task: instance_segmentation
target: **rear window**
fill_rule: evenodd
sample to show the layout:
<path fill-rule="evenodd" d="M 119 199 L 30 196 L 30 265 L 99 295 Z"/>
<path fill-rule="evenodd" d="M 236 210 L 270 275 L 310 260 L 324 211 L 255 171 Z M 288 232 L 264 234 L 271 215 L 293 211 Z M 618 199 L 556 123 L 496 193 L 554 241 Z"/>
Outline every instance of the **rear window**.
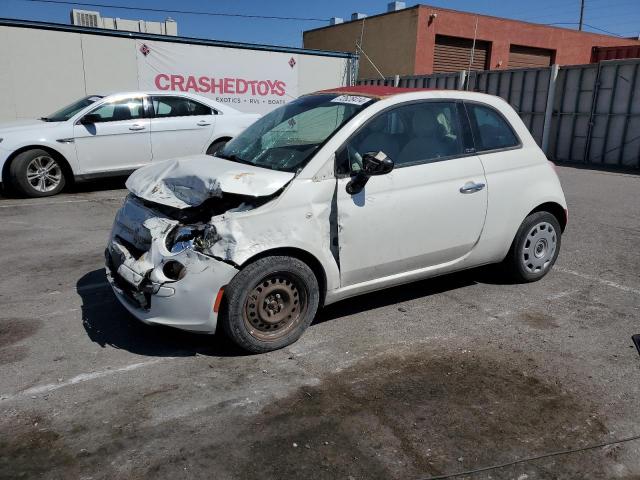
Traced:
<path fill-rule="evenodd" d="M 518 146 L 520 142 L 509 123 L 501 114 L 491 107 L 470 103 L 466 103 L 467 108 L 474 133 L 476 148 L 477 151 L 485 151 L 510 148 Z"/>

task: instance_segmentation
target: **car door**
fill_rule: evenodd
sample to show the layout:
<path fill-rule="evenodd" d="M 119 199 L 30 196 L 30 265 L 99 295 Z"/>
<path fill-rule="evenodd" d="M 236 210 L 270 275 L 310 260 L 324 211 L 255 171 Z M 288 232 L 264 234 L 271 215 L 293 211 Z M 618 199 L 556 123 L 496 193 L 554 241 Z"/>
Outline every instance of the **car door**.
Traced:
<path fill-rule="evenodd" d="M 96 172 L 119 171 L 132 170 L 151 162 L 150 122 L 145 113 L 142 96 L 129 97 L 113 99 L 98 106 L 76 122 L 74 126 L 74 141 L 80 169 L 83 174 Z"/>
<path fill-rule="evenodd" d="M 362 127 L 337 153 L 337 197 L 339 256 L 342 287 L 429 267 L 453 264 L 471 251 L 481 235 L 487 209 L 487 187 L 482 164 L 473 151 L 473 144 L 462 103 L 439 101 L 423 101 L 404 104 L 385 110 Z M 371 177 L 360 192 L 352 194 L 347 193 L 347 185 L 361 167 L 361 158 L 366 152 L 384 151 L 395 163 L 394 170 L 388 174 Z"/>
<path fill-rule="evenodd" d="M 151 133 L 152 155 L 154 161 L 183 156 L 204 153 L 209 145 L 213 140 L 213 136 L 216 120 L 216 112 L 209 106 L 186 97 L 171 95 L 153 95 L 151 99 L 152 114 L 151 125 Z"/>

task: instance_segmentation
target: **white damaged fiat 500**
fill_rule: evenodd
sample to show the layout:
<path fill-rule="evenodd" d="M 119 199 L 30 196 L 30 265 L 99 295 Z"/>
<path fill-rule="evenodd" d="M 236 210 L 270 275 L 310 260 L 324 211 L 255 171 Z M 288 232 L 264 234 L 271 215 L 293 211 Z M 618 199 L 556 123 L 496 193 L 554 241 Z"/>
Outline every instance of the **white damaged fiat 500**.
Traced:
<path fill-rule="evenodd" d="M 500 263 L 516 282 L 538 281 L 549 272 L 557 258 L 567 218 L 566 200 L 552 163 L 548 161 L 514 110 L 501 98 L 471 92 L 410 90 L 381 87 L 352 87 L 306 95 L 266 115 L 226 145 L 213 161 L 205 156 L 184 157 L 144 167 L 133 173 L 126 183 L 131 193 L 116 216 L 106 253 L 107 275 L 119 300 L 140 321 L 211 334 L 220 325 L 234 342 L 253 353 L 279 349 L 299 339 L 321 306 L 367 292 L 485 264 Z"/>

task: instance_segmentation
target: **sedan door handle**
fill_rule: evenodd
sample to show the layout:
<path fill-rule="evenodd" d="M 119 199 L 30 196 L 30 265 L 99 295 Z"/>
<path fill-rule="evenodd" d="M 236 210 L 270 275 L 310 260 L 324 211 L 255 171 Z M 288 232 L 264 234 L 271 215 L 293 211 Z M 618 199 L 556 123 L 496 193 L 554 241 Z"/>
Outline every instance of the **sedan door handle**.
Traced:
<path fill-rule="evenodd" d="M 137 124 L 133 124 L 133 125 L 129 127 L 129 130 L 135 131 L 144 130 L 146 127 L 143 125 Z"/>
<path fill-rule="evenodd" d="M 198 124 L 196 125 L 201 126 L 206 126 L 211 125 L 211 123 L 204 120 L 202 120 L 196 123 Z"/>
<path fill-rule="evenodd" d="M 468 182 L 458 190 L 464 194 L 472 193 L 477 192 L 481 190 L 485 187 L 485 184 L 483 183 Z"/>

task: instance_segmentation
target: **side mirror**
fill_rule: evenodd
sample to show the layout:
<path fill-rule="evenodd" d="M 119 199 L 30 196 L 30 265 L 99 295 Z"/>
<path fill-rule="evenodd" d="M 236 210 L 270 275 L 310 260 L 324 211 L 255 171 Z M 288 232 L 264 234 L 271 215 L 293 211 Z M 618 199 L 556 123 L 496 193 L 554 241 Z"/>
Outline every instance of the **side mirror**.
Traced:
<path fill-rule="evenodd" d="M 81 118 L 79 123 L 80 123 L 84 125 L 88 125 L 101 122 L 102 120 L 102 116 L 101 118 L 99 114 L 90 113 L 85 115 Z"/>
<path fill-rule="evenodd" d="M 363 154 L 363 172 L 369 176 L 383 175 L 391 172 L 394 167 L 394 162 L 382 151 L 376 152 L 371 152 Z"/>
<path fill-rule="evenodd" d="M 392 171 L 394 167 L 394 162 L 382 151 L 376 152 L 370 152 L 363 154 L 362 161 L 363 166 L 362 170 L 356 173 L 349 182 L 346 187 L 346 192 L 352 195 L 359 193 L 365 186 L 371 176 L 383 175 Z"/>

